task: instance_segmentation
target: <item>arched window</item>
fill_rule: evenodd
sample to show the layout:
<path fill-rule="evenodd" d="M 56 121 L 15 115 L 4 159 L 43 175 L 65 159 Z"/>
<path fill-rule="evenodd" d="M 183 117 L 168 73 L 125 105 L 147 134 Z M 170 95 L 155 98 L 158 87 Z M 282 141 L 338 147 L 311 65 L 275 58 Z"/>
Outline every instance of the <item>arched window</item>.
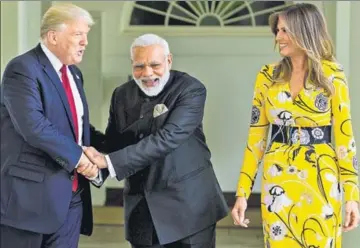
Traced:
<path fill-rule="evenodd" d="M 152 25 L 175 26 L 263 26 L 268 24 L 268 18 L 271 12 L 284 8 L 287 4 L 283 1 L 136 1 L 133 7 L 133 11 L 131 15 L 130 25 Z"/>
<path fill-rule="evenodd" d="M 251 35 L 267 36 L 271 34 L 268 24 L 269 15 L 274 12 L 280 10 L 289 5 L 293 4 L 293 1 L 126 1 L 124 4 L 124 10 L 122 15 L 121 32 L 132 35 L 136 35 L 147 32 L 153 32 L 164 35 L 173 35 L 177 36 L 192 35 L 221 35 Z"/>

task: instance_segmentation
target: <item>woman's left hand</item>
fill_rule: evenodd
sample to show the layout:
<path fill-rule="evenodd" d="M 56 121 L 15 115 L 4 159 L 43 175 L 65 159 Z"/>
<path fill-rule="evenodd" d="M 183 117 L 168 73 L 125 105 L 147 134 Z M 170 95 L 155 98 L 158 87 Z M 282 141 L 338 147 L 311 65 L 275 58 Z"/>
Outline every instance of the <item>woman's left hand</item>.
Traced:
<path fill-rule="evenodd" d="M 343 229 L 344 232 L 350 231 L 356 228 L 360 223 L 359 203 L 356 201 L 347 201 L 345 204 L 345 215 Z"/>

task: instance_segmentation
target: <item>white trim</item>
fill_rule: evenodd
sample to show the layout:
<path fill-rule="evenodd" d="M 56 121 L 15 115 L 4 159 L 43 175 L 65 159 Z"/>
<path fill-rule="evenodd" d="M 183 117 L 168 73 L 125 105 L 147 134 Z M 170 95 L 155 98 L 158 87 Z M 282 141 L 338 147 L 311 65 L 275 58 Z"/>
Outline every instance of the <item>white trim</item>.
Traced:
<path fill-rule="evenodd" d="M 233 15 L 242 10 L 248 7 L 249 13 L 251 8 L 250 7 L 249 9 L 250 5 L 247 1 L 243 1 L 243 4 L 239 6 L 238 6 L 230 11 L 231 12 L 224 13 L 220 16 L 224 19 L 227 19 L 231 17 Z M 234 1 L 233 3 L 235 3 Z M 229 3 L 228 5 L 230 5 Z"/>
<path fill-rule="evenodd" d="M 199 16 L 201 16 L 202 15 L 200 11 L 199 13 L 199 10 L 194 6 L 192 2 L 186 1 L 188 2 L 186 2 L 191 9 Z"/>
<path fill-rule="evenodd" d="M 176 26 L 167 26 L 169 27 L 161 26 L 132 26 L 131 28 L 123 30 L 122 34 L 132 36 L 150 32 L 155 33 L 160 35 L 173 36 L 185 36 L 189 35 L 194 36 L 247 36 L 261 36 L 266 37 L 273 36 L 269 27 L 266 26 L 262 27 L 245 26 L 243 27 L 220 27 L 222 28 L 214 27 L 194 27 L 190 28 L 187 26 L 182 27 Z"/>
<path fill-rule="evenodd" d="M 125 1 L 123 5 L 123 9 L 121 14 L 120 15 L 121 18 L 120 23 L 120 33 L 122 33 L 126 30 L 129 29 L 129 25 L 131 18 L 132 13 L 135 3 L 135 1 Z"/>

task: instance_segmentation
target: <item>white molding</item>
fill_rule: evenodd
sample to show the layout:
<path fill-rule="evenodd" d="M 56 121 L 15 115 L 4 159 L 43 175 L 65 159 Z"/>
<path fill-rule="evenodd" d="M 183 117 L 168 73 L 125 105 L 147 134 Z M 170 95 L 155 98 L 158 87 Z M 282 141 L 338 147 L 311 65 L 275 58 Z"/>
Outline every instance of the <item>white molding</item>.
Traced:
<path fill-rule="evenodd" d="M 123 7 L 122 12 L 120 16 L 121 16 L 120 24 L 120 33 L 123 33 L 128 29 L 131 18 L 132 13 L 134 5 L 135 5 L 135 1 L 125 1 Z"/>
<path fill-rule="evenodd" d="M 148 32 L 156 33 L 160 35 L 173 36 L 227 36 L 253 36 L 268 37 L 273 36 L 269 27 L 268 26 L 260 27 L 247 26 L 245 27 L 223 27 L 219 28 L 215 27 L 195 27 L 191 28 L 187 26 L 182 27 L 176 26 L 169 26 L 167 27 L 163 26 L 133 26 L 127 29 L 123 29 L 122 34 L 132 36 L 140 35 L 144 33 L 150 33 Z"/>

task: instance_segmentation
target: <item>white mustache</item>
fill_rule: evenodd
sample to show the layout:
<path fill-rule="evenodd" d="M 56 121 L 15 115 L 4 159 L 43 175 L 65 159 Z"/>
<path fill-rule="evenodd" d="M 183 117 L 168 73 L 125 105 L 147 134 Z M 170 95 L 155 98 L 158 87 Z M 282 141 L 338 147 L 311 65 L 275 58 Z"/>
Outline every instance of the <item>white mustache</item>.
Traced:
<path fill-rule="evenodd" d="M 143 81 L 141 82 L 148 81 L 157 81 L 155 80 L 159 81 L 161 79 L 157 78 L 140 78 L 139 80 Z"/>

